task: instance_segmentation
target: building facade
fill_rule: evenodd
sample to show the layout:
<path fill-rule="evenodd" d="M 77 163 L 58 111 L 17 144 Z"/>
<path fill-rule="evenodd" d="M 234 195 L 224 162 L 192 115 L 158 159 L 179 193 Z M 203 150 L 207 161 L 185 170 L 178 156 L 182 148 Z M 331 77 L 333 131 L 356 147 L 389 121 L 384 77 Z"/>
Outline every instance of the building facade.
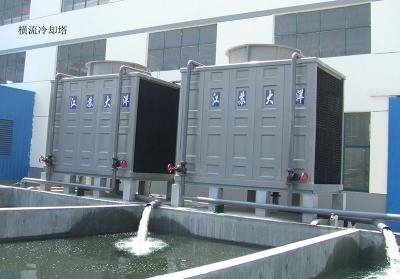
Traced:
<path fill-rule="evenodd" d="M 295 1 L 269 0 L 240 1 L 236 0 L 169 1 L 101 0 L 0 0 L 0 82 L 9 86 L 36 92 L 30 158 L 31 176 L 37 176 L 42 167 L 36 159 L 45 153 L 48 113 L 52 80 L 57 72 L 79 75 L 85 75 L 85 63 L 92 60 L 118 60 L 135 62 L 148 66 L 154 76 L 171 81 L 177 81 L 181 78 L 179 68 L 185 65 L 188 59 L 194 59 L 208 65 L 229 63 L 224 51 L 234 46 L 250 43 L 284 44 L 298 48 L 307 56 L 319 56 L 322 61 L 345 75 L 345 130 L 343 183 L 348 195 L 348 208 L 386 212 L 386 197 L 388 190 L 389 97 L 400 95 L 398 64 L 400 60 L 400 37 L 398 37 L 400 0 L 299 0 Z"/>

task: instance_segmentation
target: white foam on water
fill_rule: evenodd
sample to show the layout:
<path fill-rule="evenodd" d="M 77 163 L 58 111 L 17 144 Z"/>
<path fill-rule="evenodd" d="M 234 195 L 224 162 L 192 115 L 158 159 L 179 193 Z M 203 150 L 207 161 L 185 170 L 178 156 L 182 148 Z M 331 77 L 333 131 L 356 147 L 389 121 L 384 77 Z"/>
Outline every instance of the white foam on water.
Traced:
<path fill-rule="evenodd" d="M 148 255 L 155 251 L 161 250 L 167 246 L 167 244 L 161 240 L 149 237 L 144 241 L 143 241 L 137 237 L 133 237 L 117 242 L 115 245 L 117 249 L 130 253 L 136 256 L 143 256 Z"/>
<path fill-rule="evenodd" d="M 128 252 L 136 256 L 144 256 L 150 254 L 155 251 L 165 248 L 167 244 L 161 240 L 156 239 L 148 237 L 148 225 L 150 214 L 153 206 L 146 206 L 143 211 L 138 230 L 136 236 L 131 238 L 119 241 L 115 244 L 116 248 L 123 251 Z"/>

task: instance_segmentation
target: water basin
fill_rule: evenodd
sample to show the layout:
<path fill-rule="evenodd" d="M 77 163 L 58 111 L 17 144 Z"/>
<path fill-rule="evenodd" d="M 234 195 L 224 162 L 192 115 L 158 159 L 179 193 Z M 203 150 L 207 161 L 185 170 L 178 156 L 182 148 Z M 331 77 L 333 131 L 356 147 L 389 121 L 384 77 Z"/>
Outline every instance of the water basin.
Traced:
<path fill-rule="evenodd" d="M 40 241 L 5 243 L 0 244 L 0 278 L 27 278 L 31 279 L 42 278 L 144 278 L 178 271 L 224 260 L 260 251 L 267 249 L 261 246 L 241 245 L 232 242 L 211 240 L 203 238 L 155 234 L 151 233 L 149 237 L 158 239 L 168 244 L 163 249 L 141 257 L 135 256 L 127 251 L 117 249 L 115 244 L 121 241 L 128 240 L 135 235 L 127 233 L 123 234 L 112 234 L 99 236 L 76 238 L 57 239 Z"/>

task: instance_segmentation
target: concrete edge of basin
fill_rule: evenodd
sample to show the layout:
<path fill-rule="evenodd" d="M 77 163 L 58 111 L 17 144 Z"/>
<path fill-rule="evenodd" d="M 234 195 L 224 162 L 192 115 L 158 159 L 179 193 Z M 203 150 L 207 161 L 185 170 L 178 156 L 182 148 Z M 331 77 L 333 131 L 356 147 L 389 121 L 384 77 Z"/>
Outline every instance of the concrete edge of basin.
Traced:
<path fill-rule="evenodd" d="M 30 189 L 18 187 L 0 185 L 0 193 L 3 195 L 0 198 L 0 206 L 1 208 L 2 201 L 14 207 L 18 207 L 43 206 L 52 206 L 79 205 L 102 204 L 128 204 L 126 201 L 110 199 L 92 197 L 88 196 L 78 196 L 56 192 L 44 191 L 37 189 Z"/>
<path fill-rule="evenodd" d="M 151 279 L 196 278 L 228 278 L 233 279 L 238 278 L 313 278 L 323 273 L 329 272 L 341 267 L 352 260 L 356 260 L 359 252 L 359 230 L 348 229 L 304 240 L 263 251 L 240 257 L 169 274 L 153 277 Z"/>
<path fill-rule="evenodd" d="M 46 239 L 58 237 L 72 237 L 111 233 L 133 232 L 137 229 L 141 216 L 143 205 L 137 204 L 125 205 L 119 204 L 109 205 L 74 206 L 58 207 L 9 208 L 0 209 L 0 242 L 7 242 L 25 240 L 42 239 Z"/>

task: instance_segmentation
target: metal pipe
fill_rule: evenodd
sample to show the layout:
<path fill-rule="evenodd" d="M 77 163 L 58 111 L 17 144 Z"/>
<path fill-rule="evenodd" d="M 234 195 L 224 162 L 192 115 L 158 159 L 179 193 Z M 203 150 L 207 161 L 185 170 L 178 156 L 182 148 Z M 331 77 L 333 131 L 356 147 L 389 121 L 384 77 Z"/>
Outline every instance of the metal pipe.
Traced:
<path fill-rule="evenodd" d="M 379 221 L 375 221 L 374 223 L 380 232 L 383 232 L 383 230 L 391 230 L 389 226 L 388 226 L 384 223 Z"/>
<path fill-rule="evenodd" d="M 186 161 L 187 138 L 187 134 L 188 116 L 189 110 L 190 88 L 190 83 L 191 79 L 192 69 L 198 66 L 202 66 L 202 64 L 198 62 L 191 60 L 189 60 L 187 64 L 187 68 L 186 85 L 183 98 L 183 109 L 182 116 L 181 131 L 182 131 L 181 135 L 181 139 L 180 143 L 181 147 L 179 150 L 181 150 L 180 158 L 180 161 Z"/>
<path fill-rule="evenodd" d="M 249 202 L 229 200 L 208 198 L 206 197 L 185 197 L 185 199 L 195 201 L 208 203 L 213 204 L 219 204 L 248 207 L 253 208 L 260 208 L 272 210 L 294 212 L 301 213 L 305 213 L 326 215 L 330 216 L 332 214 L 338 215 L 342 219 L 345 217 L 362 218 L 376 220 L 387 220 L 400 221 L 400 214 L 382 213 L 378 213 L 355 211 L 348 211 L 332 209 L 316 208 L 289 206 L 269 204 L 264 204 Z"/>
<path fill-rule="evenodd" d="M 54 136 L 56 108 L 57 104 L 57 96 L 59 84 L 59 80 L 64 77 L 73 77 L 73 76 L 61 73 L 57 73 L 55 76 L 54 89 L 53 87 L 52 95 L 50 99 L 49 117 L 48 122 L 47 142 L 46 149 L 46 157 L 50 159 L 51 160 L 53 156 Z M 46 166 L 46 180 L 52 179 L 51 178 L 53 170 L 53 166 L 50 164 Z"/>
<path fill-rule="evenodd" d="M 111 189 L 107 187 L 98 186 L 88 185 L 76 183 L 71 183 L 56 181 L 52 181 L 48 180 L 40 179 L 26 177 L 21 180 L 22 183 L 45 184 L 47 184 L 60 185 L 66 187 L 78 187 L 84 189 L 91 190 L 110 191 Z"/>
<path fill-rule="evenodd" d="M 295 110 L 296 90 L 296 83 L 297 73 L 296 69 L 297 65 L 297 60 L 303 57 L 300 53 L 296 51 L 292 54 L 291 61 L 291 73 L 292 73 L 290 93 L 289 106 L 289 115 L 290 123 L 288 132 L 289 136 L 288 153 L 288 169 L 292 169 L 293 167 L 291 158 L 292 152 L 291 152 L 293 144 L 293 134 L 295 118 Z M 287 202 L 288 206 L 292 205 L 292 199 L 293 187 L 292 182 L 288 181 L 288 195 Z"/>
<path fill-rule="evenodd" d="M 151 207 L 155 208 L 161 205 L 162 201 L 162 200 L 154 198 L 149 196 L 136 194 L 135 197 L 135 199 L 146 203 L 146 206 L 153 206 Z"/>
<path fill-rule="evenodd" d="M 182 105 L 181 116 L 180 114 L 182 120 L 180 124 L 180 135 L 178 148 L 178 153 L 176 157 L 178 162 L 175 162 L 175 166 L 181 166 L 181 163 L 186 161 L 187 137 L 187 131 L 189 112 L 190 88 L 191 76 L 193 68 L 198 66 L 202 66 L 202 64 L 193 60 L 189 60 L 187 64 L 187 73 L 185 83 L 185 89 L 180 97 L 182 101 Z M 185 187 L 185 177 L 184 170 L 182 171 L 175 171 L 175 177 L 180 177 L 180 184 L 182 189 L 186 188 Z M 183 168 L 185 168 L 184 164 Z"/>
<path fill-rule="evenodd" d="M 116 186 L 118 163 L 118 158 L 119 136 L 120 117 L 121 105 L 121 97 L 122 93 L 123 77 L 126 73 L 126 69 L 130 69 L 134 71 L 137 71 L 137 69 L 124 65 L 122 65 L 119 70 L 118 81 L 118 89 L 117 93 L 118 97 L 117 102 L 118 100 L 117 106 L 115 122 L 114 143 L 112 158 L 113 163 L 112 164 L 112 190 L 116 191 Z"/>

